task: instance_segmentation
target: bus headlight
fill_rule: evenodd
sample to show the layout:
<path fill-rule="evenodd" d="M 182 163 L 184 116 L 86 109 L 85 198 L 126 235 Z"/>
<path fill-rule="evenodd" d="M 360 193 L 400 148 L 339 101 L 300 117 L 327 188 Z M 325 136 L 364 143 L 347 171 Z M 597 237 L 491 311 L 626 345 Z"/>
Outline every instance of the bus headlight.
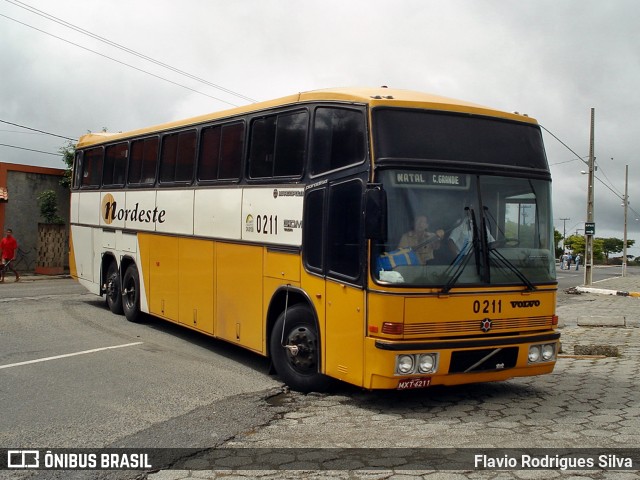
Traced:
<path fill-rule="evenodd" d="M 394 374 L 399 375 L 410 375 L 431 374 L 436 372 L 438 367 L 438 353 L 434 352 L 431 353 L 400 354 L 396 356 L 395 369 Z"/>
<path fill-rule="evenodd" d="M 540 346 L 536 345 L 532 345 L 529 349 L 528 359 L 530 363 L 534 363 L 538 361 L 539 361 L 541 352 Z"/>
<path fill-rule="evenodd" d="M 556 356 L 556 344 L 553 343 L 549 344 L 543 344 L 531 345 L 529 348 L 528 359 L 529 363 L 547 362 L 555 360 Z"/>
<path fill-rule="evenodd" d="M 555 345 L 551 344 L 547 344 L 542 346 L 542 360 L 544 361 L 548 361 L 553 359 L 555 355 Z"/>
<path fill-rule="evenodd" d="M 420 354 L 418 361 L 418 369 L 419 373 L 432 373 L 435 371 L 436 363 L 436 359 L 435 355 L 431 354 Z"/>
<path fill-rule="evenodd" d="M 397 372 L 403 374 L 408 374 L 412 372 L 414 368 L 414 357 L 411 355 L 401 355 L 397 357 Z"/>

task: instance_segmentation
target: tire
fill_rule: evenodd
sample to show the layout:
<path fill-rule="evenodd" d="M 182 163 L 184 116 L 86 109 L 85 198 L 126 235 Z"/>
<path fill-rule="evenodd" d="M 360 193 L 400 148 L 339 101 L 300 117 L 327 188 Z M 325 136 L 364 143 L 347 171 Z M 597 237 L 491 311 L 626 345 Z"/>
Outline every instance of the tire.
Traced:
<path fill-rule="evenodd" d="M 138 271 L 136 266 L 133 264 L 126 269 L 123 279 L 122 286 L 122 304 L 125 316 L 128 321 L 138 323 L 142 321 L 142 313 L 140 310 L 140 284 Z"/>
<path fill-rule="evenodd" d="M 113 314 L 123 315 L 123 304 L 120 277 L 115 261 L 111 261 L 108 267 L 106 279 L 106 292 L 105 290 L 106 303 Z"/>
<path fill-rule="evenodd" d="M 306 306 L 296 305 L 286 311 L 286 324 L 284 311 L 277 320 L 271 333 L 270 344 L 270 351 L 273 364 L 281 380 L 288 385 L 291 389 L 305 393 L 313 391 L 325 391 L 329 385 L 329 378 L 320 373 L 320 344 L 319 337 L 313 314 Z M 282 344 L 299 347 L 297 353 L 288 348 L 282 346 Z M 283 324 L 285 329 L 283 338 Z"/>

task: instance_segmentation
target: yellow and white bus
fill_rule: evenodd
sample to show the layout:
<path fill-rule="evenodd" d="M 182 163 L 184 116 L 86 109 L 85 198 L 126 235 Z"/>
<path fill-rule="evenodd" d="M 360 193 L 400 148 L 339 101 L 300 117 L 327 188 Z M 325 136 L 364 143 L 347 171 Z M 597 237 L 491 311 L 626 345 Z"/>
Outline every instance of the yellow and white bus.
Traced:
<path fill-rule="evenodd" d="M 404 389 L 500 380 L 549 373 L 554 369 L 558 347 L 555 268 L 551 203 L 551 180 L 539 126 L 532 118 L 433 95 L 382 87 L 314 91 L 126 133 L 83 135 L 77 146 L 71 198 L 71 274 L 93 293 L 105 296 L 110 310 L 138 322 L 148 313 L 270 357 L 281 379 L 296 390 L 323 390 L 331 377 L 368 389 Z"/>

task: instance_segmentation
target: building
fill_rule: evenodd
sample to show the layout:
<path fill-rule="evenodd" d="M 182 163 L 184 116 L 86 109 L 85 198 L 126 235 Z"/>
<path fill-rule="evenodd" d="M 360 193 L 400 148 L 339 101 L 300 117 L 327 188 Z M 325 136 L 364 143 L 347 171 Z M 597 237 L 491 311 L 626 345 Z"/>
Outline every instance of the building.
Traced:
<path fill-rule="evenodd" d="M 38 232 L 38 223 L 42 222 L 37 196 L 45 190 L 53 190 L 57 193 L 58 205 L 58 214 L 68 225 L 69 215 L 70 191 L 59 184 L 64 174 L 64 169 L 41 167 L 0 162 L 0 228 L 4 235 L 7 228 L 12 229 L 21 249 L 27 253 L 24 261 L 17 265 L 18 270 L 27 271 L 34 271 L 37 262 Z"/>

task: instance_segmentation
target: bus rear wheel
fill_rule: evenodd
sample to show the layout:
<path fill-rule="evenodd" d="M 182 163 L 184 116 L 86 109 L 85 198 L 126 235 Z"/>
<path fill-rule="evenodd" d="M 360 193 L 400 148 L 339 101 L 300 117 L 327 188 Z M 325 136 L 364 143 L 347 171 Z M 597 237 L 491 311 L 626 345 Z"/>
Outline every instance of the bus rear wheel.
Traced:
<path fill-rule="evenodd" d="M 296 305 L 281 314 L 277 320 L 271 334 L 270 343 L 270 351 L 273 364 L 280 378 L 291 388 L 300 392 L 323 391 L 329 386 L 329 378 L 319 372 L 320 362 L 320 344 L 319 337 L 312 312 L 306 307 L 301 305 Z"/>
<path fill-rule="evenodd" d="M 133 264 L 128 266 L 123 277 L 122 288 L 122 301 L 124 313 L 128 321 L 135 322 L 140 322 L 142 318 L 142 314 L 140 310 L 140 284 L 138 271 L 136 266 Z"/>
<path fill-rule="evenodd" d="M 112 260 L 107 270 L 105 296 L 107 305 L 112 313 L 121 315 L 123 312 L 123 307 L 122 294 L 120 286 L 120 278 L 116 263 Z"/>

